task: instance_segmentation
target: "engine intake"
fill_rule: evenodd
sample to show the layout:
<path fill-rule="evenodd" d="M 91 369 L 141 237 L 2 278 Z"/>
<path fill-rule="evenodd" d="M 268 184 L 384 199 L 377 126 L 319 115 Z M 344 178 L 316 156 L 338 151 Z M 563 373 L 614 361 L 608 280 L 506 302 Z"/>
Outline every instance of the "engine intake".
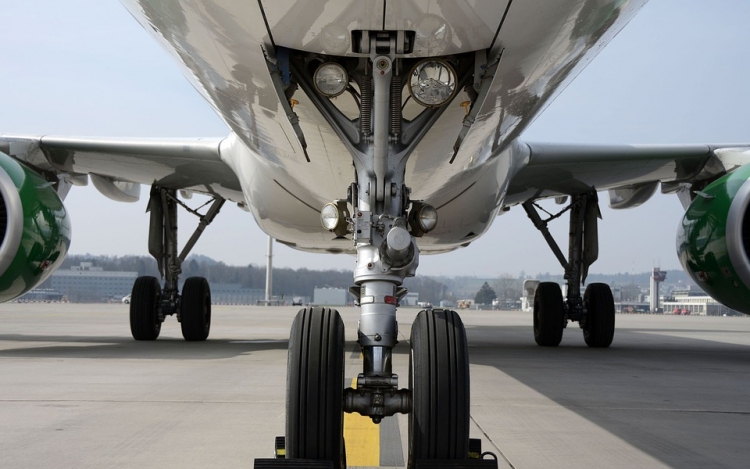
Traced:
<path fill-rule="evenodd" d="M 696 192 L 696 196 L 683 217 L 677 236 L 677 249 L 680 260 L 684 268 L 698 285 L 718 301 L 733 309 L 746 314 L 750 313 L 750 165 L 746 165 L 716 180 L 701 191 Z"/>
<path fill-rule="evenodd" d="M 8 301 L 25 293 L 43 282 L 57 269 L 64 259 L 70 244 L 71 229 L 68 214 L 53 185 L 38 174 L 5 154 L 0 153 L 0 302 Z"/>

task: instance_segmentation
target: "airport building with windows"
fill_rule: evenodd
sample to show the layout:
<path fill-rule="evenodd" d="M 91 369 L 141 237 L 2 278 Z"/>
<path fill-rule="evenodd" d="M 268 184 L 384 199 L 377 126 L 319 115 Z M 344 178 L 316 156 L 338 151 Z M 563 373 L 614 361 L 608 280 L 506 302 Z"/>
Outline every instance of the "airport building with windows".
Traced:
<path fill-rule="evenodd" d="M 55 290 L 59 292 L 71 302 L 93 302 L 118 300 L 130 293 L 138 273 L 134 271 L 105 271 L 100 267 L 95 267 L 91 262 L 84 262 L 79 265 L 65 270 L 58 270 L 45 282 L 38 288 Z"/>
<path fill-rule="evenodd" d="M 239 284 L 225 284 L 218 283 L 210 285 L 212 304 L 218 304 L 237 305 L 241 304 L 245 305 L 256 304 L 263 301 L 265 297 L 265 289 L 254 289 L 244 288 Z"/>
<path fill-rule="evenodd" d="M 682 290 L 672 292 L 672 296 L 663 300 L 663 309 L 665 314 L 704 315 L 714 316 L 733 315 L 743 315 L 736 311 L 725 306 L 715 300 L 702 291 Z"/>

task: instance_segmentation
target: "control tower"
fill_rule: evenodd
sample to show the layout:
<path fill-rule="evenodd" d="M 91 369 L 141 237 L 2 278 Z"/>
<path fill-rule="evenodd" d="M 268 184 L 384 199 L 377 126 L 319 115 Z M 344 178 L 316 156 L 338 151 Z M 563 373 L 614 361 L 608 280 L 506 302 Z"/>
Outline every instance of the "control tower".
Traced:
<path fill-rule="evenodd" d="M 651 312 L 659 312 L 659 299 L 660 295 L 659 290 L 660 283 L 661 283 L 666 279 L 667 271 L 661 271 L 659 267 L 655 267 L 653 270 L 650 282 L 650 308 Z"/>

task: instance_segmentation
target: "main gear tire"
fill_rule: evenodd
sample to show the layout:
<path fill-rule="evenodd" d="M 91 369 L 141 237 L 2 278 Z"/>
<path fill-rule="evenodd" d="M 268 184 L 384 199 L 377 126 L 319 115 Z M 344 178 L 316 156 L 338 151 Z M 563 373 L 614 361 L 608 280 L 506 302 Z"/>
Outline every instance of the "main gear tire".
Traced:
<path fill-rule="evenodd" d="M 208 281 L 202 277 L 191 277 L 186 280 L 183 286 L 180 303 L 180 319 L 182 334 L 185 340 L 190 341 L 204 341 L 209 337 L 211 322 L 211 295 Z"/>
<path fill-rule="evenodd" d="M 610 346 L 613 340 L 615 328 L 615 314 L 614 299 L 610 288 L 607 284 L 601 283 L 592 283 L 587 286 L 584 295 L 584 306 L 586 309 L 586 321 L 583 330 L 584 340 L 589 347 L 606 348 Z"/>
<path fill-rule="evenodd" d="M 552 282 L 542 282 L 537 287 L 534 298 L 533 324 L 534 336 L 536 343 L 541 346 L 545 346 L 554 347 L 559 345 L 562 339 L 565 322 L 564 307 L 562 292 L 559 284 Z"/>
<path fill-rule="evenodd" d="M 161 297 L 161 287 L 159 281 L 155 277 L 147 276 L 143 276 L 137 278 L 133 286 L 129 308 L 129 314 L 131 333 L 135 340 L 156 340 L 160 333 L 162 322 L 158 314 L 158 308 Z"/>

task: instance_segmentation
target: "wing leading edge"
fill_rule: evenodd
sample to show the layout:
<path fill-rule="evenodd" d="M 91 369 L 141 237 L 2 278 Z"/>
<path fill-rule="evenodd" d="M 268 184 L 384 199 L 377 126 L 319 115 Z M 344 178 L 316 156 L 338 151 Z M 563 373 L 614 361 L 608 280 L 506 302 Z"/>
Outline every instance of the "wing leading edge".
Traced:
<path fill-rule="evenodd" d="M 750 144 L 726 145 L 593 145 L 534 143 L 525 143 L 529 151 L 527 162 L 516 171 L 510 181 L 505 199 L 505 205 L 514 205 L 529 200 L 584 193 L 592 190 L 609 191 L 610 205 L 614 208 L 626 208 L 638 206 L 650 198 L 660 184 L 662 193 L 677 193 L 684 205 L 691 189 L 695 189 L 695 185 L 712 180 L 750 162 Z"/>
<path fill-rule="evenodd" d="M 221 157 L 221 139 L 162 140 L 132 139 L 78 138 L 47 136 L 36 137 L 0 135 L 0 151 L 26 163 L 41 172 L 51 172 L 75 185 L 85 185 L 89 174 L 97 189 L 109 196 L 116 191 L 138 184 L 157 185 L 161 187 L 207 193 L 238 202 L 244 201 L 239 180 L 234 172 Z M 120 199 L 115 200 L 127 200 L 127 196 Z M 110 194 L 105 193 L 109 186 Z"/>

